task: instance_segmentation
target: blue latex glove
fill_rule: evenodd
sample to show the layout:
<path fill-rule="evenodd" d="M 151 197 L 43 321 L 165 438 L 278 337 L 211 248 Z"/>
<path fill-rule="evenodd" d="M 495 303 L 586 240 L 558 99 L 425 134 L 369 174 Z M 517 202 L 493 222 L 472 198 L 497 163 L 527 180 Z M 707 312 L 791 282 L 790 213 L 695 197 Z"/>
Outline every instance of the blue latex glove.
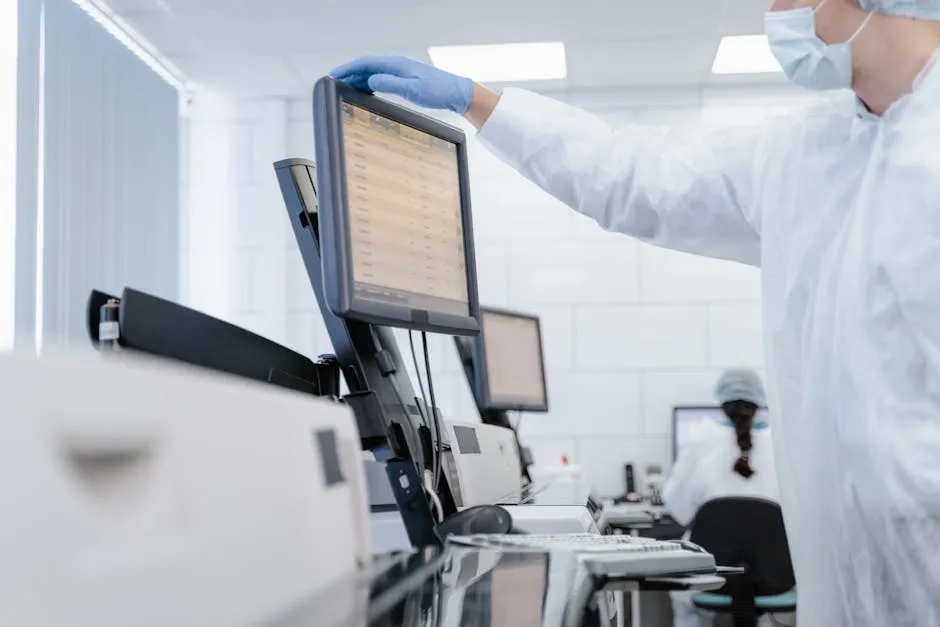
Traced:
<path fill-rule="evenodd" d="M 367 56 L 352 61 L 334 69 L 330 74 L 334 79 L 348 84 L 358 89 L 397 95 L 414 104 L 433 109 L 447 109 L 462 115 L 468 110 L 473 94 L 473 83 L 470 79 L 456 76 L 415 60 L 398 56 Z"/>

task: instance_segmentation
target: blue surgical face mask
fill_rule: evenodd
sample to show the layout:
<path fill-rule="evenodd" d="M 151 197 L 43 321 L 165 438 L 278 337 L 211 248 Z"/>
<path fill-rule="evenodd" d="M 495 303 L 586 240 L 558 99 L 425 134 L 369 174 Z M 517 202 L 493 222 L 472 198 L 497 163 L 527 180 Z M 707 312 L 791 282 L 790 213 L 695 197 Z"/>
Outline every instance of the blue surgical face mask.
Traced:
<path fill-rule="evenodd" d="M 873 14 L 869 13 L 861 25 L 846 43 L 827 44 L 817 36 L 815 14 L 828 0 L 824 0 L 817 8 L 803 8 L 766 13 L 765 18 L 765 28 L 771 50 L 787 76 L 794 83 L 808 89 L 817 90 L 828 90 L 852 87 L 852 68 L 851 43 L 867 25 Z"/>

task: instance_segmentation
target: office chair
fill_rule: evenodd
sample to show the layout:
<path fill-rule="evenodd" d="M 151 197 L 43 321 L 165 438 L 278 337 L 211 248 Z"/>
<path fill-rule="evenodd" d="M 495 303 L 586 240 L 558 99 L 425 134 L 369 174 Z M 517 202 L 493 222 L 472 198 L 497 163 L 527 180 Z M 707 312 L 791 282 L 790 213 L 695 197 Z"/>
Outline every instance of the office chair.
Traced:
<path fill-rule="evenodd" d="M 756 627 L 759 616 L 768 613 L 787 613 L 796 611 L 795 579 L 780 506 L 775 503 L 758 498 L 727 497 L 710 500 L 700 508 L 692 522 L 690 540 L 714 554 L 717 563 L 723 566 L 742 567 L 746 570 L 743 575 L 728 577 L 725 586 L 715 593 L 700 593 L 693 596 L 693 604 L 700 609 L 731 615 L 734 627 Z"/>

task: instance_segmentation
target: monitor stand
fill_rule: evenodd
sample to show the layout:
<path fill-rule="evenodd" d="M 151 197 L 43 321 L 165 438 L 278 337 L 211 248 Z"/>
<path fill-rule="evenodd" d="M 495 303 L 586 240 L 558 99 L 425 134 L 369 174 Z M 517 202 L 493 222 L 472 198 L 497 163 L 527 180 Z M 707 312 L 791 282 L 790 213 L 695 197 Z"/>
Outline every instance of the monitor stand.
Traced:
<path fill-rule="evenodd" d="M 527 481 L 532 481 L 527 468 L 533 463 L 531 452 L 521 445 L 518 433 L 515 429 L 510 420 L 507 412 L 499 410 L 483 409 L 476 403 L 481 420 L 485 424 L 506 428 L 512 430 L 514 434 L 522 471 L 523 478 Z M 455 343 L 467 382 L 476 401 L 476 383 L 474 373 L 473 339 L 465 337 L 454 337 Z"/>
<path fill-rule="evenodd" d="M 391 486 L 412 546 L 419 547 L 440 544 L 427 498 L 422 488 L 421 471 L 431 465 L 432 449 L 435 443 L 431 430 L 425 423 L 423 405 L 415 394 L 391 329 L 337 317 L 329 308 L 325 296 L 319 240 L 318 205 L 316 200 L 315 169 L 313 162 L 301 159 L 287 159 L 274 164 L 279 185 L 306 270 L 349 392 L 343 399 L 354 411 L 364 449 L 382 454 Z M 443 472 L 439 492 L 445 518 L 457 511 Z"/>

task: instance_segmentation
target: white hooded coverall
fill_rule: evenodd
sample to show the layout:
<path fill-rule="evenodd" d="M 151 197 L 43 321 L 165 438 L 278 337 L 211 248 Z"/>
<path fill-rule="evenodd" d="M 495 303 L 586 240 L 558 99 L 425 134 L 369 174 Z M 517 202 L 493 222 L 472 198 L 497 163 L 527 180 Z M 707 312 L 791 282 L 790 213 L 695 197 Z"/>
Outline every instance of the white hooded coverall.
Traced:
<path fill-rule="evenodd" d="M 761 128 L 686 145 L 669 138 L 615 134 L 598 117 L 523 90 L 507 89 L 479 135 L 493 152 L 551 194 L 610 230 L 629 234 L 655 245 L 760 266 L 763 278 L 763 310 L 767 371 L 781 498 L 799 590 L 797 622 L 802 627 L 940 627 L 940 65 L 934 64 L 918 81 L 915 90 L 878 119 L 848 97 Z"/>

